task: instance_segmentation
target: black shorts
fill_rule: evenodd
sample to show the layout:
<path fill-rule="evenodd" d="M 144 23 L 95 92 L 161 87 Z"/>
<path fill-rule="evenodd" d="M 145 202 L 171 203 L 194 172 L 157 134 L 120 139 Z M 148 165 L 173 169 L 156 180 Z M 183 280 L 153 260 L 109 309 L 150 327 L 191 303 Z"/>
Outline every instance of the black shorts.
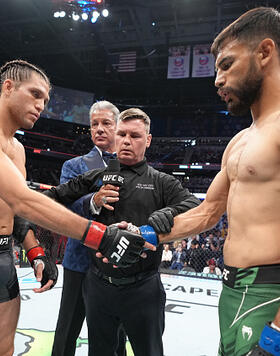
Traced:
<path fill-rule="evenodd" d="M 12 243 L 12 236 L 8 236 L 0 235 L 0 303 L 6 302 L 15 298 L 19 295 L 19 286 L 16 271 L 14 264 L 13 256 Z"/>

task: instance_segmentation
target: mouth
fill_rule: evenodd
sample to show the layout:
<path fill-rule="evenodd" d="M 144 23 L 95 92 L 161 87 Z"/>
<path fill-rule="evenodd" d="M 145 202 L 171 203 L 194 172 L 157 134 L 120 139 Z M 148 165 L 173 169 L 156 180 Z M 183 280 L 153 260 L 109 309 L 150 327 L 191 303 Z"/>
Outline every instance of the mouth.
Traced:
<path fill-rule="evenodd" d="M 218 95 L 222 98 L 220 99 L 226 103 L 228 103 L 233 100 L 232 99 L 230 96 L 230 92 L 226 90 L 219 89 L 218 91 Z"/>
<path fill-rule="evenodd" d="M 120 153 L 123 153 L 128 154 L 132 152 L 129 150 L 124 149 L 120 151 L 122 152 Z"/>
<path fill-rule="evenodd" d="M 40 115 L 36 113 L 31 113 L 31 116 L 35 119 L 32 121 L 37 121 L 39 119 Z"/>

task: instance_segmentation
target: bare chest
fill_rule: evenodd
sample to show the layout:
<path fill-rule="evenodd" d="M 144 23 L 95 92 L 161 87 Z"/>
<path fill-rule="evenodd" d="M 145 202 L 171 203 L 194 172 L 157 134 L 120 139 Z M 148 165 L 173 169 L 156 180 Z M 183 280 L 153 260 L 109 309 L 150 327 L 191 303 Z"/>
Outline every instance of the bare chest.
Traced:
<path fill-rule="evenodd" d="M 234 145 L 229 153 L 226 164 L 228 176 L 231 181 L 237 180 L 242 181 L 254 180 L 259 181 L 269 181 L 279 176 L 280 176 L 280 154 L 278 145 L 272 138 L 265 134 L 260 133 L 253 135 L 247 135 L 243 137 Z"/>

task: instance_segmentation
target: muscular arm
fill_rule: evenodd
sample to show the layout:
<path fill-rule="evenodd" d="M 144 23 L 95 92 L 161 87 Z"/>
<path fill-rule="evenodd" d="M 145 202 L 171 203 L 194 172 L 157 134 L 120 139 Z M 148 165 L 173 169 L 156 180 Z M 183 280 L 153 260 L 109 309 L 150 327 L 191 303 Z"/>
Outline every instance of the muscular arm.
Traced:
<path fill-rule="evenodd" d="M 88 221 L 71 212 L 57 203 L 43 195 L 28 188 L 25 180 L 22 174 L 8 157 L 0 149 L 0 163 L 1 167 L 0 174 L 0 198 L 6 202 L 14 212 L 15 214 L 23 217 L 45 228 L 56 232 L 62 234 L 71 236 L 77 239 L 81 239 L 88 223 Z"/>
<path fill-rule="evenodd" d="M 174 218 L 174 225 L 170 234 L 159 234 L 159 242 L 163 243 L 166 242 L 180 239 L 197 234 L 210 229 L 218 222 L 220 217 L 226 210 L 227 200 L 229 188 L 229 181 L 227 175 L 225 165 L 214 179 L 207 192 L 206 198 L 199 206 L 179 215 Z"/>

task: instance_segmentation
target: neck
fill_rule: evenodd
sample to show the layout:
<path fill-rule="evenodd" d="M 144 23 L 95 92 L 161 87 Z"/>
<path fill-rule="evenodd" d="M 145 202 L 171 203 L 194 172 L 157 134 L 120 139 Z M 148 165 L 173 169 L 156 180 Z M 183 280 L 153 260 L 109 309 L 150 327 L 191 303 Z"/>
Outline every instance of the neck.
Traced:
<path fill-rule="evenodd" d="M 19 128 L 9 111 L 7 105 L 5 105 L 1 99 L 1 95 L 0 98 L 0 133 L 8 139 L 12 139 L 15 134 L 15 133 Z"/>
<path fill-rule="evenodd" d="M 260 98 L 252 105 L 251 110 L 253 121 L 256 124 L 264 120 L 268 117 L 276 113 L 276 112 L 280 112 L 280 99 L 279 101 L 280 93 L 280 73 L 278 65 L 276 71 L 272 73 L 265 74 L 264 80 L 261 91 Z"/>

